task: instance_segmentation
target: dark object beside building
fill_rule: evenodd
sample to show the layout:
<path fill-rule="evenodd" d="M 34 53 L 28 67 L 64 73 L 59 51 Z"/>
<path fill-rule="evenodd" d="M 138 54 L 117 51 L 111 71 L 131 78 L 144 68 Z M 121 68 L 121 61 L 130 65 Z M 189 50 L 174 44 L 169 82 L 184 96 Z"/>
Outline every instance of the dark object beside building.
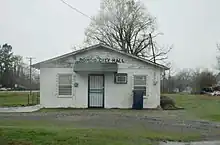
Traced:
<path fill-rule="evenodd" d="M 162 109 L 167 110 L 177 109 L 177 106 L 176 108 L 175 103 L 173 99 L 169 97 L 165 96 L 161 96 L 160 99 L 160 105 Z"/>

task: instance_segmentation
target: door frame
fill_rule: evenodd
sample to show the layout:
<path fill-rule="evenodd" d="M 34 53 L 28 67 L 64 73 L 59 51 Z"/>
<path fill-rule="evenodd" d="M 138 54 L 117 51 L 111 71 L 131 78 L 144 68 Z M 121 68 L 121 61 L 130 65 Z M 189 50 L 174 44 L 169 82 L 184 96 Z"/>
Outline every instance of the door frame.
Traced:
<path fill-rule="evenodd" d="M 88 108 L 104 108 L 105 106 L 105 75 L 103 74 L 88 74 Z M 103 78 L 103 99 L 102 106 L 98 107 L 91 107 L 90 104 L 90 76 L 102 76 Z"/>

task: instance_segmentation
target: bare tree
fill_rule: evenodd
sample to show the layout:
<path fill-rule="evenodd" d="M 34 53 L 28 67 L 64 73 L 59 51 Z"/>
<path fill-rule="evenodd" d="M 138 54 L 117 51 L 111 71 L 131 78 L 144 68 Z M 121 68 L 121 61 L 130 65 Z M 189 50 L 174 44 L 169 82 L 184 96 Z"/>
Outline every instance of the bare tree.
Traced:
<path fill-rule="evenodd" d="M 199 68 L 195 69 L 184 69 L 179 72 L 175 75 L 171 76 L 170 80 L 170 84 L 166 86 L 167 88 L 169 87 L 172 89 L 170 90 L 177 88 L 180 90 L 178 91 L 182 91 L 186 89 L 186 87 L 191 87 L 193 92 L 194 93 L 198 93 L 200 92 L 202 88 L 209 87 L 210 87 L 216 84 L 217 83 L 216 79 L 216 75 L 212 72 L 208 70 L 203 70 Z"/>
<path fill-rule="evenodd" d="M 195 72 L 191 69 L 183 69 L 183 70 L 176 74 L 175 79 L 176 77 L 176 87 L 181 91 L 183 91 L 187 86 L 191 86 L 192 81 L 193 77 L 193 72 Z"/>
<path fill-rule="evenodd" d="M 156 26 L 156 18 L 150 15 L 147 11 L 144 5 L 140 1 L 130 0 L 102 0 L 101 8 L 97 16 L 93 17 L 91 23 L 85 32 L 86 38 L 85 43 L 89 45 L 96 43 L 102 43 L 106 45 L 122 51 L 128 53 L 132 54 L 136 56 L 143 57 L 148 59 L 153 60 L 152 50 L 150 46 L 152 44 L 150 39 L 149 34 L 152 34 L 152 38 L 154 38 L 162 33 L 155 34 Z M 167 54 L 171 49 L 171 47 L 167 48 L 163 47 L 158 47 L 157 43 L 153 43 L 155 51 L 155 60 L 162 60 L 167 59 Z"/>

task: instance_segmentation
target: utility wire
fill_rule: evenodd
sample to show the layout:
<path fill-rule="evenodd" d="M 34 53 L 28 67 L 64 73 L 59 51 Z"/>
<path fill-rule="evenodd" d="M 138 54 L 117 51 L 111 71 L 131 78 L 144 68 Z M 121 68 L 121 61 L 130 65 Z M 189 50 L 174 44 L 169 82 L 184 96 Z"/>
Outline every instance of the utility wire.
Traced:
<path fill-rule="evenodd" d="M 82 12 L 76 8 L 64 1 L 65 0 L 60 0 L 60 1 L 69 7 L 73 10 L 79 13 L 88 18 L 92 20 L 92 18 L 86 14 Z"/>

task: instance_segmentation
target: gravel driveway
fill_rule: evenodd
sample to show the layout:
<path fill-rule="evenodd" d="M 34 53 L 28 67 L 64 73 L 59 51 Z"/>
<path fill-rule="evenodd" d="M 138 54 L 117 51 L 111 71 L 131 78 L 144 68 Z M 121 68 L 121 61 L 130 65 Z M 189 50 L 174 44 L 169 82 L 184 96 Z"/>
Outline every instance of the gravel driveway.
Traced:
<path fill-rule="evenodd" d="M 0 113 L 0 120 L 42 120 L 54 122 L 64 123 L 64 124 L 68 123 L 72 123 L 80 127 L 84 127 L 107 128 L 139 128 L 147 128 L 151 130 L 160 131 L 178 132 L 179 133 L 183 132 L 186 133 L 191 133 L 195 132 L 200 133 L 204 136 L 204 140 L 216 140 L 220 139 L 220 124 L 215 123 L 211 122 L 198 121 L 186 120 L 174 119 L 170 119 L 163 117 L 153 117 L 148 115 L 148 111 L 134 111 L 123 111 L 119 110 L 115 111 L 105 110 L 73 110 L 71 111 L 49 112 L 22 113 Z"/>

